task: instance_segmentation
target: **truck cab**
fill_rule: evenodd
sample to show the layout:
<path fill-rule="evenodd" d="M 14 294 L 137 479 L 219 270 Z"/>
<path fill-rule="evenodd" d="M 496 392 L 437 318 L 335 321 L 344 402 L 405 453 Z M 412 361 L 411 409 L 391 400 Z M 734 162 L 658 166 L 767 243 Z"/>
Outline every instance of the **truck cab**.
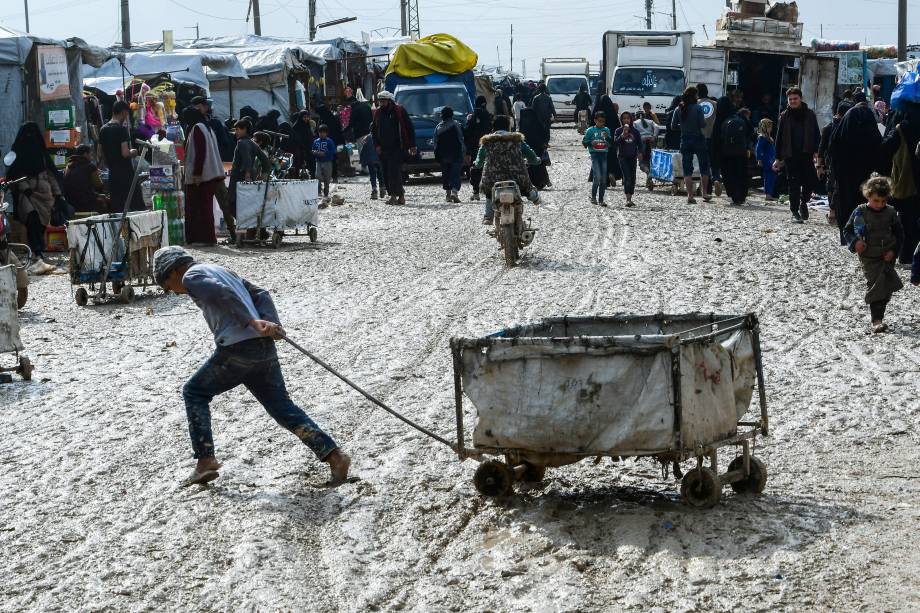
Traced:
<path fill-rule="evenodd" d="M 545 83 L 548 93 L 553 101 L 558 121 L 574 121 L 574 98 L 583 85 L 590 93 L 590 86 L 588 77 L 589 65 L 587 60 L 583 58 L 547 58 L 541 62 L 541 75 Z"/>
<path fill-rule="evenodd" d="M 634 113 L 642 110 L 643 104 L 648 102 L 659 116 L 665 112 L 675 97 L 681 95 L 686 87 L 692 43 L 692 32 L 668 31 L 611 31 L 604 34 L 605 91 L 622 110 Z"/>

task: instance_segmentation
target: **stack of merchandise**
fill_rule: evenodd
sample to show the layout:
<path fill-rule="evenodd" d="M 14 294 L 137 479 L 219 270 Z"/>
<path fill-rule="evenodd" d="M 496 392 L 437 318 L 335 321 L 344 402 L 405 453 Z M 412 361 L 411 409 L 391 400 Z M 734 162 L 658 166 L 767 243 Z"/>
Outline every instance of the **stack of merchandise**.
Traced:
<path fill-rule="evenodd" d="M 160 140 L 154 137 L 150 140 L 154 145 L 149 177 L 153 209 L 166 211 L 168 222 L 169 245 L 180 245 L 184 243 L 184 195 L 181 189 L 181 167 L 177 156 L 176 145 L 168 140 Z"/>

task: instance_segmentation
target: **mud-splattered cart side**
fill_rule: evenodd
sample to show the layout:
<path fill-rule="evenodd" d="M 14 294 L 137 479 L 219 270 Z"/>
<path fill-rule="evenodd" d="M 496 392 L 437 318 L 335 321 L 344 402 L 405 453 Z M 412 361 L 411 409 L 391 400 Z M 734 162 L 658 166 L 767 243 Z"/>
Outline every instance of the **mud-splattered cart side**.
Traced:
<path fill-rule="evenodd" d="M 168 246 L 168 220 L 165 211 L 130 212 L 123 221 L 121 215 L 100 215 L 72 221 L 68 226 L 67 233 L 70 255 L 69 271 L 71 284 L 77 287 L 74 296 L 77 305 L 84 306 L 91 300 L 95 303 L 105 302 L 113 297 L 126 304 L 133 301 L 135 294 L 134 288 L 156 287 L 153 272 L 153 254 L 158 248 Z M 107 292 L 107 282 L 112 290 Z"/>
<path fill-rule="evenodd" d="M 20 327 L 18 315 L 16 269 L 14 265 L 0 266 L 0 354 L 12 353 L 14 357 L 14 366 L 4 366 L 5 360 L 0 360 L 0 383 L 9 383 L 13 378 L 7 373 L 14 372 L 18 374 L 25 380 L 31 380 L 32 370 L 32 365 L 28 357 L 21 354 L 24 347 L 20 337 Z"/>
<path fill-rule="evenodd" d="M 550 318 L 538 324 L 507 329 L 480 339 L 452 338 L 458 451 L 460 457 L 480 460 L 474 481 L 481 494 L 493 496 L 509 494 L 515 481 L 540 481 L 547 467 L 559 467 L 590 457 L 653 457 L 680 476 L 680 462 L 695 458 L 696 466 L 682 477 L 681 498 L 692 506 L 707 507 L 718 503 L 723 485 L 730 485 L 736 492 L 761 493 L 767 478 L 766 466 L 749 452 L 755 436 L 769 434 L 757 315 L 751 314 L 737 316 L 695 313 L 684 315 L 627 315 Z M 464 393 L 477 409 L 471 448 L 466 445 L 463 402 Z M 742 448 L 723 473 L 718 470 L 719 449 L 730 445 Z M 760 413 L 754 419 L 743 419 L 750 409 L 756 388 Z"/>

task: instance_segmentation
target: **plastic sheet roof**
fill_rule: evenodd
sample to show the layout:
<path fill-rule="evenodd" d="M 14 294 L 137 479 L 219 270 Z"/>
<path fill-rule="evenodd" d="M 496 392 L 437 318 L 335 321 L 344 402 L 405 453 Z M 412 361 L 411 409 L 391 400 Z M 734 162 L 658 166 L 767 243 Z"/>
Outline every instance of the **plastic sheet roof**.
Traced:
<path fill-rule="evenodd" d="M 81 50 L 83 62 L 93 66 L 99 66 L 112 56 L 111 52 L 103 48 L 92 46 L 81 39 L 75 37 L 65 40 L 60 40 L 36 36 L 0 25 L 0 64 L 11 64 L 20 65 L 25 61 L 34 43 L 43 44 L 51 44 L 69 48 L 77 47 Z"/>
<path fill-rule="evenodd" d="M 84 85 L 98 89 L 108 94 L 113 94 L 134 76 L 143 78 L 155 76 L 162 73 L 169 73 L 173 81 L 193 84 L 207 90 L 209 85 L 208 74 L 220 75 L 224 78 L 231 77 L 247 78 L 247 74 L 238 57 L 232 53 L 223 53 L 207 50 L 177 49 L 170 53 L 142 51 L 119 54 L 97 69 L 84 64 L 83 71 Z"/>

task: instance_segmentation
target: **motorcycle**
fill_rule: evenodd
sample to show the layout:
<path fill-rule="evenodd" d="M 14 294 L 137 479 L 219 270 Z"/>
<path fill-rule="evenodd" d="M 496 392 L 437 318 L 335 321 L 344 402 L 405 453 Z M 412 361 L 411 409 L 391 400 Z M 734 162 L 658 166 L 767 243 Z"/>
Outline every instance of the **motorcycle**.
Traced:
<path fill-rule="evenodd" d="M 27 269 L 32 257 L 32 252 L 27 245 L 9 242 L 10 224 L 8 213 L 10 206 L 10 202 L 6 195 L 11 186 L 26 178 L 23 177 L 14 181 L 0 181 L 0 266 L 14 265 L 16 273 L 17 295 L 17 305 L 19 309 L 23 309 L 28 297 L 28 291 L 29 277 Z M 9 161 L 7 167 L 13 162 Z M 8 154 L 7 159 L 11 158 Z"/>
<path fill-rule="evenodd" d="M 495 236 L 504 251 L 506 265 L 514 268 L 520 256 L 520 250 L 532 243 L 535 236 L 536 228 L 531 227 L 531 220 L 524 221 L 523 214 L 523 201 L 518 184 L 514 181 L 503 181 L 495 183 L 492 189 L 492 198 L 494 214 Z"/>

